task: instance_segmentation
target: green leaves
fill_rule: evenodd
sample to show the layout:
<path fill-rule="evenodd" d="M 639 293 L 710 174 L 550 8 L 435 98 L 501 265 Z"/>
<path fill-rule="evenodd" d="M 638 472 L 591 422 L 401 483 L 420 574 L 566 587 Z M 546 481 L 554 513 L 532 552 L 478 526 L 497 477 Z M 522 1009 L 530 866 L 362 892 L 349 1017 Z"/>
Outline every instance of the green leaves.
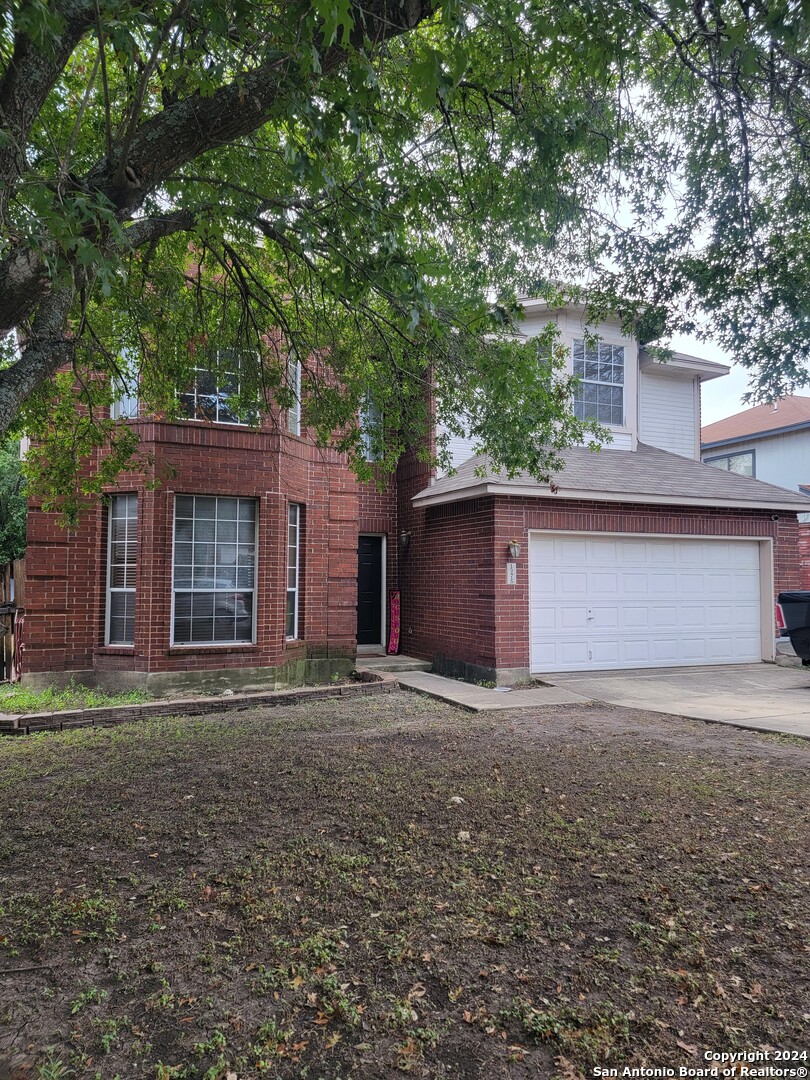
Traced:
<path fill-rule="evenodd" d="M 314 5 L 193 0 L 132 5 L 129 0 L 107 0 L 95 11 L 76 3 L 14 5 L 0 30 L 1 81 L 29 69 L 11 63 L 17 32 L 54 59 L 79 12 L 86 30 L 66 62 L 37 69 L 48 91 L 31 125 L 19 125 L 14 102 L 39 100 L 16 89 L 5 97 L 13 111 L 0 131 L 0 313 L 19 326 L 32 357 L 32 326 L 46 323 L 55 342 L 50 361 L 38 357 L 35 381 L 47 386 L 61 358 L 77 355 L 78 383 L 57 383 L 64 405 L 64 423 L 78 399 L 105 441 L 104 407 L 88 390 L 96 370 L 106 385 L 125 347 L 141 358 L 141 396 L 159 414 L 170 415 L 178 388 L 188 379 L 195 340 L 263 357 L 249 378 L 271 412 L 282 403 L 286 351 L 318 359 L 307 376 L 309 416 L 322 441 L 354 453 L 360 403 L 373 390 L 386 417 L 387 465 L 408 439 L 418 442 L 429 421 L 421 404 L 429 376 L 441 387 L 449 417 L 468 411 L 474 434 L 499 466 L 544 473 L 550 449 L 584 436 L 568 413 L 564 376 L 488 333 L 509 335 L 517 294 L 559 294 L 559 283 L 587 281 L 593 310 L 617 312 L 627 325 L 664 340 L 672 331 L 692 329 L 708 312 L 712 332 L 756 370 L 762 393 L 783 391 L 806 380 L 810 333 L 808 26 L 787 3 L 763 11 L 725 0 L 709 7 L 676 0 L 657 9 L 630 0 L 484 0 L 474 6 L 319 0 Z M 63 402 L 35 396 L 25 416 L 56 456 L 70 451 L 52 438 L 49 423 Z M 74 460 L 96 453 L 89 430 L 75 435 Z M 53 472 L 56 487 L 77 482 L 75 463 Z M 13 398 L 0 393 L 0 427 L 7 427 Z M 11 131 L 25 131 L 20 156 Z M 67 316 L 54 298 L 73 298 Z M 0 392 L 13 382 L 0 371 Z"/>

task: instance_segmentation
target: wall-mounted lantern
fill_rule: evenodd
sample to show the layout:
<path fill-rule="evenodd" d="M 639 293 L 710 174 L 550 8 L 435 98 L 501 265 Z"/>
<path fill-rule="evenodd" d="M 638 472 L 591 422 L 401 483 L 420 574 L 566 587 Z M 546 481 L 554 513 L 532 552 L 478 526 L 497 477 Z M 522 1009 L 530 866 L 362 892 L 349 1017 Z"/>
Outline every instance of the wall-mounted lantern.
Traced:
<path fill-rule="evenodd" d="M 510 540 L 508 544 L 508 553 L 511 559 L 515 559 L 519 558 L 521 549 L 521 543 L 515 540 Z"/>
<path fill-rule="evenodd" d="M 403 554 L 408 550 L 411 540 L 411 532 L 403 530 L 400 534 L 399 539 L 399 543 L 400 549 Z"/>

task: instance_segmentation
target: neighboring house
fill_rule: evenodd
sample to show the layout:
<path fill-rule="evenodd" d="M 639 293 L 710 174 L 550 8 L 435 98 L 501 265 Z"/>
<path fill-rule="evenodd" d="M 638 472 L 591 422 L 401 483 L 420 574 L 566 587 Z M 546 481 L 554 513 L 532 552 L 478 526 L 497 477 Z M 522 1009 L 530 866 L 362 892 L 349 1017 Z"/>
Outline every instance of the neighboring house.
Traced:
<path fill-rule="evenodd" d="M 751 408 L 701 428 L 701 461 L 724 470 L 751 477 L 810 496 L 810 396 L 789 396 L 772 403 Z M 810 513 L 800 514 L 799 568 L 794 587 L 810 588 Z"/>
<path fill-rule="evenodd" d="M 73 676 L 105 683 L 145 685 L 154 690 L 299 683 L 351 668 L 358 649 L 382 651 L 388 639 L 388 590 L 401 594 L 401 652 L 433 661 L 436 671 L 502 682 L 555 671 L 770 660 L 774 656 L 773 589 L 788 586 L 802 496 L 699 464 L 699 383 L 726 374 L 725 366 L 680 354 L 660 364 L 610 322 L 600 326 L 598 348 L 586 342 L 583 309 L 526 302 L 525 337 L 556 320 L 582 381 L 573 404 L 581 416 L 595 416 L 613 431 L 613 444 L 599 452 L 576 446 L 552 486 L 524 477 L 480 476 L 487 462 L 469 458 L 473 445 L 456 440 L 457 474 L 437 479 L 413 451 L 406 454 L 383 492 L 357 481 L 340 455 L 317 448 L 295 407 L 282 424 L 266 422 L 259 431 L 238 424 L 227 406 L 239 370 L 217 385 L 201 370 L 195 390 L 183 397 L 186 420 L 132 419 L 163 483 L 154 489 L 139 475 L 123 476 L 107 505 L 86 515 L 76 536 L 61 531 L 55 517 L 32 508 L 29 529 L 24 679 L 33 682 Z"/>

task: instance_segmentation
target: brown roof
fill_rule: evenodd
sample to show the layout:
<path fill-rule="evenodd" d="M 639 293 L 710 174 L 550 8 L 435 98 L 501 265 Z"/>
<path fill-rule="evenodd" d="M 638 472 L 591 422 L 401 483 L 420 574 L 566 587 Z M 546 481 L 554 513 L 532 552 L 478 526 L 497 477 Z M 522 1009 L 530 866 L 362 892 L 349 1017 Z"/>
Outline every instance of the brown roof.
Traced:
<path fill-rule="evenodd" d="M 636 452 L 606 448 L 596 453 L 585 447 L 573 447 L 561 452 L 564 468 L 555 474 L 556 491 L 525 473 L 510 479 L 491 471 L 486 456 L 476 456 L 464 462 L 455 474 L 438 480 L 417 494 L 413 500 L 416 505 L 428 505 L 498 494 L 616 502 L 749 508 L 810 512 L 810 497 L 639 443 Z"/>
<path fill-rule="evenodd" d="M 701 428 L 701 441 L 702 445 L 733 441 L 751 436 L 806 424 L 810 425 L 810 396 L 790 396 L 780 399 L 775 403 L 756 406 Z"/>

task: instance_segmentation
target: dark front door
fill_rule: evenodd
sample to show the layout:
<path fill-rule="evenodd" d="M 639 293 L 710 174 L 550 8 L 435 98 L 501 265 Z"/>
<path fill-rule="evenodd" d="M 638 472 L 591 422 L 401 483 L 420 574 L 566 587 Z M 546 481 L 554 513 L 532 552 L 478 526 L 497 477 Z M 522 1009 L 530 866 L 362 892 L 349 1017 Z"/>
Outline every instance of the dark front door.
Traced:
<path fill-rule="evenodd" d="M 358 592 L 357 615 L 357 645 L 382 645 L 382 618 L 383 538 L 379 536 L 368 536 L 360 535 L 358 547 Z"/>

